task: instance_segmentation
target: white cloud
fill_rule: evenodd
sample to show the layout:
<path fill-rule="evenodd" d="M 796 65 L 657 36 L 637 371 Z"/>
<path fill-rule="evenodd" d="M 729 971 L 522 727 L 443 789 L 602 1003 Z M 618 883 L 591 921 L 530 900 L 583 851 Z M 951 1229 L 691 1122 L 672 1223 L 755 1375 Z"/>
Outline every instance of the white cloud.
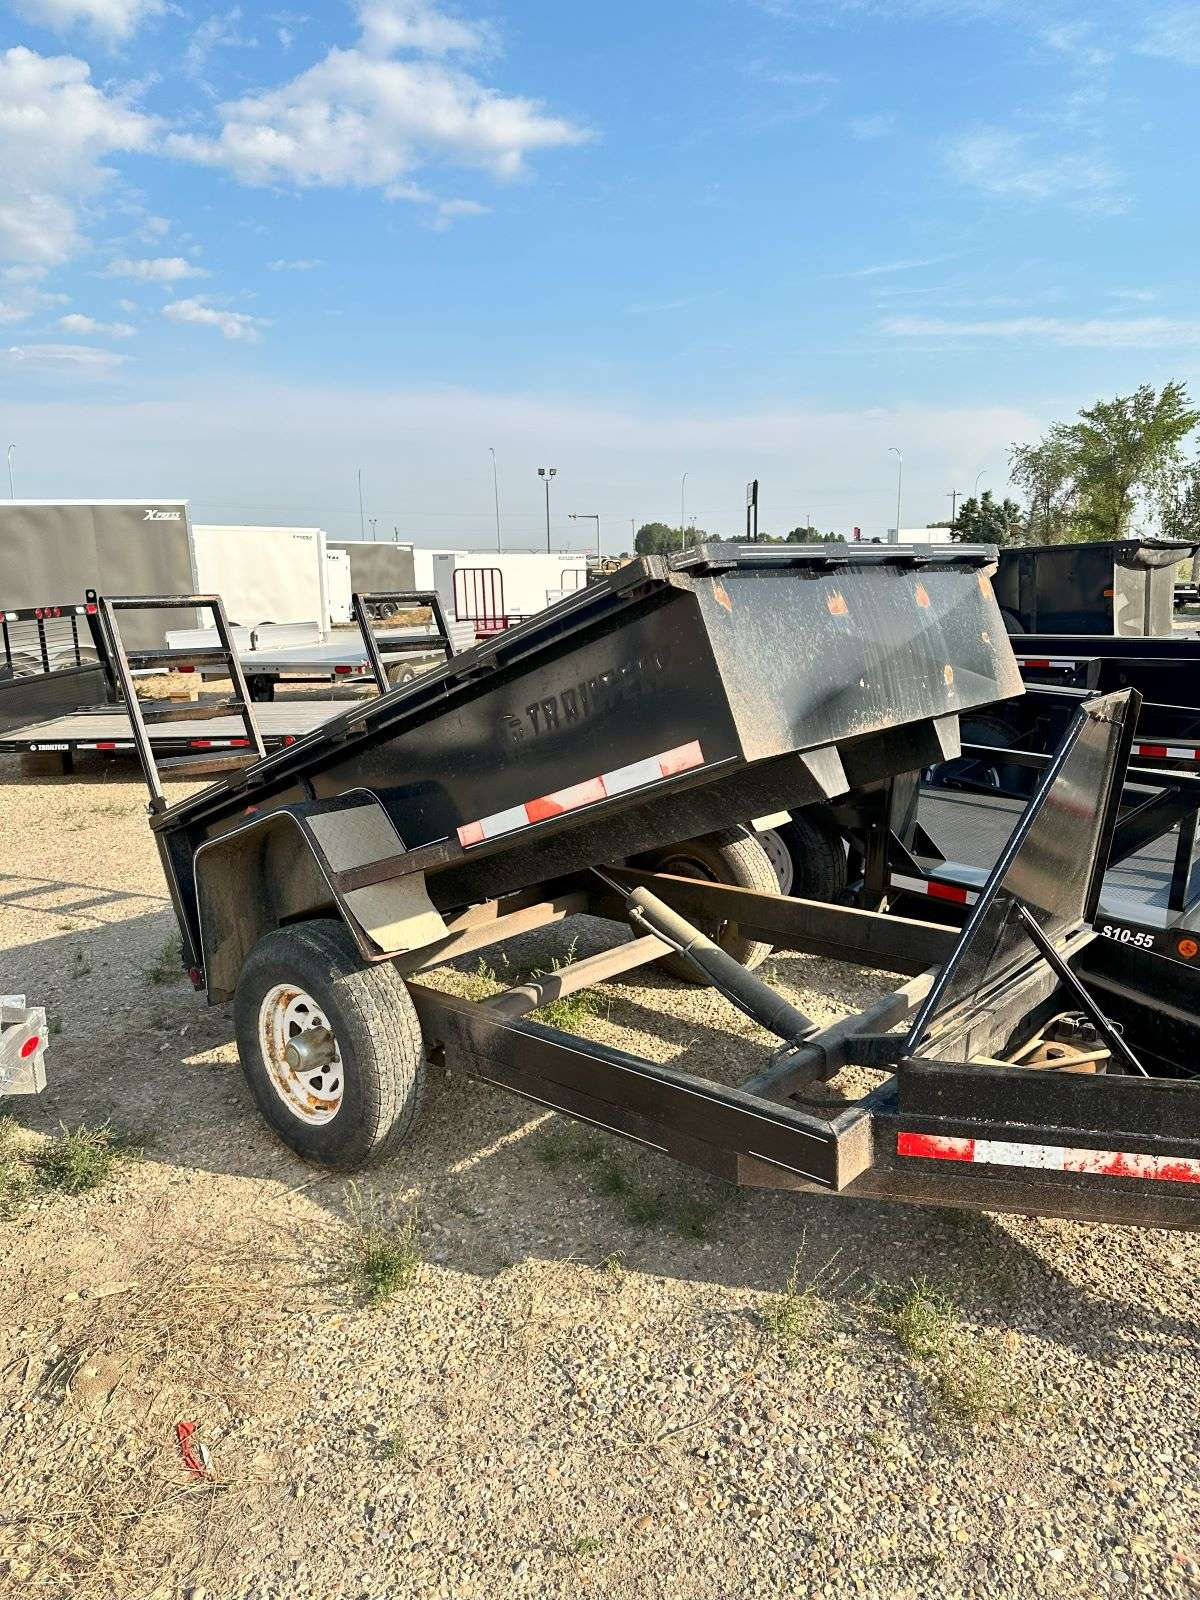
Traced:
<path fill-rule="evenodd" d="M 882 331 L 894 336 L 945 339 L 993 339 L 1034 342 L 1074 348 L 1180 348 L 1200 345 L 1200 322 L 1147 317 L 1127 319 L 1071 319 L 1028 317 L 957 322 L 943 319 L 908 317 L 891 319 L 882 323 Z"/>
<path fill-rule="evenodd" d="M 809 511 L 823 528 L 859 525 L 871 536 L 895 521 L 895 460 L 886 449 L 898 439 L 905 445 L 905 517 L 917 525 L 942 514 L 947 484 L 972 482 L 982 463 L 996 463 L 995 487 L 1004 485 L 1003 462 L 1012 439 L 1037 439 L 1055 415 L 1068 415 L 1094 397 L 1091 389 L 1059 391 L 1049 410 L 1009 406 L 707 407 L 582 399 L 565 383 L 549 390 L 474 390 L 431 385 L 414 389 L 263 381 L 251 371 L 235 385 L 215 376 L 180 385 L 169 364 L 140 367 L 137 395 L 123 394 L 102 406 L 70 394 L 55 404 L 22 395 L 20 438 L 31 459 L 57 459 L 59 492 L 65 496 L 93 494 L 98 473 L 136 437 L 142 477 L 156 483 L 189 482 L 197 521 L 320 522 L 335 534 L 358 532 L 356 501 L 343 488 L 362 464 L 372 512 L 388 532 L 398 521 L 402 537 L 435 544 L 449 505 L 462 541 L 483 550 L 496 539 L 487 446 L 495 445 L 502 475 L 506 542 L 531 548 L 545 541 L 544 502 L 536 476 L 515 471 L 536 438 L 580 503 L 601 506 L 605 549 L 629 548 L 629 520 L 678 519 L 679 478 L 664 475 L 664 461 L 690 462 L 688 509 L 704 527 L 736 539 L 743 534 L 747 458 L 771 489 L 764 526 L 773 532 L 802 523 Z M 572 535 L 577 547 L 593 537 L 591 526 L 567 521 L 565 505 L 554 513 L 554 539 Z M 52 454 L 66 437 L 72 450 Z"/>
<path fill-rule="evenodd" d="M 436 231 L 444 231 L 450 227 L 454 221 L 464 217 L 486 215 L 491 211 L 489 207 L 476 201 L 468 199 L 449 199 L 435 202 L 436 207 L 432 225 Z"/>
<path fill-rule="evenodd" d="M 1167 9 L 1151 19 L 1139 47 L 1140 53 L 1150 56 L 1168 59 L 1189 67 L 1200 67 L 1200 13 L 1194 4 Z"/>
<path fill-rule="evenodd" d="M 28 20 L 61 33 L 80 23 L 113 39 L 127 39 L 143 21 L 166 10 L 165 0 L 14 0 L 13 9 Z"/>
<path fill-rule="evenodd" d="M 69 372 L 88 372 L 102 376 L 127 362 L 127 357 L 105 349 L 73 344 L 33 344 L 10 347 L 4 354 L 5 361 L 26 371 Z"/>
<path fill-rule="evenodd" d="M 324 264 L 320 258 L 302 258 L 293 260 L 281 258 L 271 261 L 268 265 L 269 270 L 276 272 L 305 272 L 316 269 Z"/>
<path fill-rule="evenodd" d="M 880 113 L 853 119 L 849 123 L 850 131 L 855 138 L 862 140 L 871 140 L 883 138 L 893 131 L 896 125 L 896 118 L 893 114 Z"/>
<path fill-rule="evenodd" d="M 237 26 L 242 20 L 242 8 L 235 6 L 225 12 L 211 15 L 192 32 L 183 56 L 182 64 L 185 75 L 202 85 L 210 56 L 219 49 L 238 48 L 257 48 L 257 39 L 243 35 Z"/>
<path fill-rule="evenodd" d="M 122 277 L 148 282 L 168 284 L 191 278 L 207 276 L 205 271 L 181 257 L 161 257 L 159 258 L 133 259 L 122 258 L 111 262 L 107 270 L 109 276 Z"/>
<path fill-rule="evenodd" d="M 1125 209 L 1115 172 L 1101 155 L 1088 151 L 1039 151 L 1030 135 L 1002 128 L 981 128 L 962 136 L 950 148 L 949 159 L 951 170 L 958 178 L 992 196 L 1038 203 L 1057 201 L 1085 211 L 1110 212 Z"/>
<path fill-rule="evenodd" d="M 77 212 L 80 203 L 97 195 L 115 176 L 102 162 L 110 153 L 148 150 L 158 124 L 117 94 L 107 95 L 90 83 L 88 64 L 71 56 L 45 57 L 19 46 L 0 53 L 0 259 L 49 265 L 64 262 L 78 247 Z"/>
<path fill-rule="evenodd" d="M 364 34 L 355 48 L 332 48 L 323 59 L 286 83 L 220 106 L 221 130 L 213 137 L 177 133 L 166 140 L 167 151 L 181 158 L 224 168 L 245 184 L 381 188 L 390 199 L 433 200 L 411 177 L 430 159 L 481 168 L 503 179 L 517 177 L 532 151 L 582 143 L 590 135 L 567 120 L 547 113 L 537 100 L 501 94 L 467 72 L 433 59 L 394 59 L 386 52 L 402 48 L 437 53 L 466 48 L 465 43 L 451 44 L 459 29 L 474 29 L 427 6 L 366 6 L 362 12 Z"/>
<path fill-rule="evenodd" d="M 402 51 L 434 56 L 456 53 L 477 54 L 489 52 L 498 46 L 494 31 L 488 23 L 467 21 L 447 14 L 425 0 L 361 0 L 356 7 L 362 31 L 361 47 L 368 53 L 387 56 Z"/>
<path fill-rule="evenodd" d="M 865 278 L 925 268 L 934 265 L 938 265 L 955 257 L 941 255 L 933 257 L 906 259 L 871 265 L 856 270 L 850 275 L 857 278 Z"/>
<path fill-rule="evenodd" d="M 39 286 L 45 275 L 45 269 L 37 266 L 13 265 L 0 271 L 0 324 L 13 324 L 27 320 L 38 312 L 48 308 L 69 303 L 69 295 L 47 292 Z"/>
<path fill-rule="evenodd" d="M 58 326 L 67 333 L 105 337 L 126 338 L 133 336 L 137 330 L 133 325 L 122 322 L 107 323 L 79 313 L 70 313 L 60 317 Z"/>
<path fill-rule="evenodd" d="M 192 297 L 169 303 L 163 307 L 163 315 L 174 322 L 216 327 L 227 340 L 257 341 L 260 336 L 259 330 L 264 319 L 214 306 L 202 297 Z"/>

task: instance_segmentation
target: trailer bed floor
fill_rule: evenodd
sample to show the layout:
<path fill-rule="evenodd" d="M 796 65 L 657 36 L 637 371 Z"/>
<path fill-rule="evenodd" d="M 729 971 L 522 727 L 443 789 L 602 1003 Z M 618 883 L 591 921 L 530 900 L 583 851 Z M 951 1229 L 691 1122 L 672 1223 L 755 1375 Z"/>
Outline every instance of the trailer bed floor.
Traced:
<path fill-rule="evenodd" d="M 998 795 L 982 795 L 936 788 L 921 789 L 919 821 L 947 862 L 937 869 L 937 877 L 978 887 L 994 864 L 1025 806 L 1021 800 Z M 1139 853 L 1110 868 L 1105 878 L 1098 911 L 1157 926 L 1200 928 L 1200 871 L 1193 870 L 1190 903 L 1185 911 L 1173 914 L 1167 906 L 1178 830 L 1172 829 L 1143 848 Z"/>
<path fill-rule="evenodd" d="M 88 750 L 102 745 L 133 749 L 132 733 L 128 714 L 114 706 L 85 707 L 60 717 L 11 729 L 0 735 L 0 751 L 34 752 L 59 749 Z M 252 709 L 267 748 L 278 747 L 290 739 L 299 739 L 348 709 L 348 701 L 315 699 L 256 703 Z M 189 718 L 184 708 L 179 719 L 152 724 L 147 731 L 156 752 L 196 748 L 201 740 L 206 745 L 218 745 L 246 737 L 241 717 L 235 713 L 201 721 Z"/>

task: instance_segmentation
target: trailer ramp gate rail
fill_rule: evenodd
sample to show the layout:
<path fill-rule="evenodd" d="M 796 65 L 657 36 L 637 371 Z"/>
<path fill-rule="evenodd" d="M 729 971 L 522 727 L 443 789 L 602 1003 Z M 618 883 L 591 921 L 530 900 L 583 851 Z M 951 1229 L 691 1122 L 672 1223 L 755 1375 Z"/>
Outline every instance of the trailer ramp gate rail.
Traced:
<path fill-rule="evenodd" d="M 440 650 L 448 662 L 453 657 L 454 647 L 440 597 L 436 591 L 373 591 L 352 594 L 352 615 L 360 631 L 370 673 L 380 694 L 385 694 L 392 685 L 388 670 L 388 660 L 397 656 Z M 435 631 L 412 640 L 390 641 L 375 632 L 375 623 L 408 610 L 425 607 L 431 610 Z"/>
<path fill-rule="evenodd" d="M 741 1184 L 1183 1227 L 1198 1226 L 1197 1030 L 1181 1005 L 1170 1036 L 1155 1005 L 1089 967 L 1089 917 L 1111 837 L 1137 702 L 1128 691 L 1084 706 L 964 931 L 660 870 L 667 847 L 743 818 L 831 796 L 958 752 L 946 707 L 990 704 L 1019 686 L 987 578 L 991 552 L 858 550 L 793 553 L 719 545 L 671 563 L 640 561 L 548 612 L 151 817 L 194 979 L 216 1000 L 233 998 L 242 1063 L 264 1116 L 293 1148 L 336 1167 L 371 1159 L 374 1126 L 343 1112 L 345 1085 L 412 1041 L 400 1083 L 410 1121 L 426 1056 Z M 527 1021 L 546 1001 L 660 959 L 701 958 L 706 935 L 687 919 L 787 949 L 830 955 L 909 978 L 859 1017 L 818 1032 L 756 980 L 717 985 L 780 1039 L 766 1066 L 740 1086 L 717 1083 Z M 620 924 L 625 941 L 480 1003 L 447 994 L 419 980 L 445 961 L 582 911 Z M 851 1065 L 883 1071 L 881 1086 L 849 1103 L 805 1103 L 807 1087 Z M 371 1015 L 395 1013 L 385 1029 L 339 1035 L 347 985 L 373 997 Z M 279 1034 L 263 1023 L 302 992 L 305 1018 Z M 1147 1076 L 1127 1074 L 1116 1031 Z"/>
<path fill-rule="evenodd" d="M 246 763 L 264 758 L 266 751 L 221 599 L 218 595 L 174 596 L 98 597 L 96 613 L 106 655 L 116 674 L 129 719 L 133 741 L 149 788 L 151 811 L 164 811 L 167 806 L 161 775 L 169 771 L 179 777 L 245 768 Z M 139 700 L 133 680 L 131 663 L 121 636 L 117 614 L 164 609 L 210 610 L 219 641 L 218 647 L 191 652 L 191 659 L 219 662 L 233 684 L 233 697 L 220 703 L 166 704 L 152 707 Z M 147 726 L 163 721 L 178 722 L 226 717 L 232 711 L 240 716 L 244 732 L 227 752 L 215 756 L 211 750 L 156 759 Z M 178 653 L 165 648 L 161 651 L 137 651 L 138 666 L 171 666 Z"/>

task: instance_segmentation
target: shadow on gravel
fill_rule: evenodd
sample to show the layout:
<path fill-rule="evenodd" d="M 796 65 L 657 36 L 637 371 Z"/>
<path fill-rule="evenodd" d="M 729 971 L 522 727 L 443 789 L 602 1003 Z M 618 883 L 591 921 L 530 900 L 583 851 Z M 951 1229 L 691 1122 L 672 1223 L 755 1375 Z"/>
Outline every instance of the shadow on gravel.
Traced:
<path fill-rule="evenodd" d="M 1195 1324 L 1080 1286 L 993 1218 L 889 1203 L 735 1190 L 605 1135 L 587 1132 L 486 1086 L 432 1071 L 426 1111 L 413 1142 L 357 1181 L 388 1203 L 417 1192 L 424 1252 L 446 1266 L 488 1278 L 529 1258 L 600 1264 L 616 1256 L 641 1274 L 779 1293 L 799 1256 L 801 1281 L 830 1264 L 841 1294 L 858 1295 L 874 1282 L 926 1277 L 952 1288 L 982 1324 L 1021 1327 L 1099 1360 L 1196 1337 Z M 305 1165 L 272 1137 L 253 1106 L 236 1061 L 228 1007 L 210 1007 L 160 960 L 175 921 L 165 907 L 51 936 L 4 952 L 1 988 L 25 992 L 58 1022 L 47 1056 L 49 1087 L 41 1098 L 13 1100 L 5 1109 L 29 1129 L 52 1134 L 61 1125 L 111 1123 L 145 1147 L 145 1160 L 189 1172 L 224 1174 L 264 1181 L 264 1208 L 299 1189 L 337 1221 L 347 1216 L 347 1178 Z M 684 1048 L 713 1076 L 716 1045 L 731 1047 L 721 1030 L 664 1016 L 614 993 L 612 1017 Z M 37 906 L 37 892 L 63 894 L 86 916 L 88 905 L 148 899 L 83 883 L 10 890 L 10 905 Z M 1049 1238 L 1073 1228 L 1075 1254 L 1103 1256 L 1108 1229 L 1048 1222 Z M 735 1041 L 752 1071 L 761 1048 L 750 1041 Z"/>

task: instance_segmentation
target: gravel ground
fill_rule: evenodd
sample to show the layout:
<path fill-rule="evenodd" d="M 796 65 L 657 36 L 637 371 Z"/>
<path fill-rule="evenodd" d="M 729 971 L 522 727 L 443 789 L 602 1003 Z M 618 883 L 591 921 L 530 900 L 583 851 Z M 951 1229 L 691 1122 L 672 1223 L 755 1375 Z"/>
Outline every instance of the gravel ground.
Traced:
<path fill-rule="evenodd" d="M 1196 1237 L 729 1190 L 476 1085 L 437 1074 L 415 1142 L 353 1186 L 303 1165 L 265 1131 L 239 1075 L 227 1007 L 208 1008 L 160 957 L 174 927 L 132 771 L 116 764 L 38 783 L 0 757 L 0 986 L 45 1004 L 55 1022 L 46 1095 L 18 1104 L 8 1160 L 24 1170 L 64 1125 L 113 1123 L 143 1149 L 91 1194 L 32 1191 L 0 1226 L 6 1269 L 0 1294 L 0 1583 L 22 1595 L 243 1597 L 576 1596 L 726 1600 L 764 1596 L 1182 1596 L 1200 1593 Z M 726 1081 L 746 1077 L 767 1057 L 767 1038 L 717 997 L 649 976 L 604 987 L 580 1031 Z M 868 1003 L 890 980 L 808 958 L 775 958 L 774 979 L 822 1022 Z M 419 1261 L 410 1286 L 378 1306 L 367 1303 L 352 1268 L 365 1228 L 412 1218 Z M 590 945 L 597 928 L 582 920 L 506 952 L 524 970 Z M 211 1454 L 211 1476 L 198 1481 L 182 1467 L 174 1429 L 189 1420 Z M 483 981 L 472 969 L 438 979 L 463 989 Z"/>

